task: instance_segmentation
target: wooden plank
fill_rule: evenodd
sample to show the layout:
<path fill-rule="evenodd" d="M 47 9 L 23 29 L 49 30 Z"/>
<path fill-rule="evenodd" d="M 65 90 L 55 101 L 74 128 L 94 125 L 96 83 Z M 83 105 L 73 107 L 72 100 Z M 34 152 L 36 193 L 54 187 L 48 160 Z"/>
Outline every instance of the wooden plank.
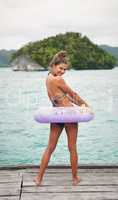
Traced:
<path fill-rule="evenodd" d="M 19 196 L 3 196 L 1 197 L 0 198 L 2 200 L 19 200 Z"/>
<path fill-rule="evenodd" d="M 102 193 L 98 192 L 92 193 L 94 192 L 84 193 L 86 192 L 81 192 L 79 193 L 37 193 L 39 194 L 35 193 L 23 193 L 21 199 L 22 200 L 51 200 L 49 199 L 54 200 L 63 200 L 61 199 L 66 200 L 107 200 L 105 199 L 110 200 L 118 200 L 118 193 L 106 192 Z"/>
<path fill-rule="evenodd" d="M 97 174 L 102 173 L 108 173 L 106 174 L 110 173 L 114 173 L 118 174 L 118 169 L 106 169 L 108 168 L 101 169 L 97 168 L 99 169 L 78 169 L 78 173 L 84 174 L 85 173 L 89 173 L 87 174 L 91 173 L 89 174 L 93 173 Z M 46 174 L 50 174 L 53 175 L 53 173 L 56 174 L 67 174 L 65 173 L 69 174 L 70 173 L 71 175 L 72 170 L 70 169 L 55 169 L 57 170 L 53 169 L 46 169 Z M 40 172 L 38 171 L 40 170 L 35 169 L 34 168 L 31 172 L 30 169 L 27 170 L 21 172 L 24 173 L 31 173 L 32 174 Z"/>
<path fill-rule="evenodd" d="M 3 196 L 15 196 L 13 195 L 18 196 L 19 196 L 20 192 L 20 188 L 16 185 L 16 187 L 10 186 L 12 187 L 7 187 L 7 186 L 6 184 L 5 188 L 0 188 L 0 197 Z"/>
<path fill-rule="evenodd" d="M 93 168 L 89 169 L 90 168 L 86 169 L 79 169 L 78 167 L 78 172 L 85 173 L 101 173 L 101 171 L 105 173 L 110 173 L 108 172 L 113 173 L 118 173 L 118 168 L 108 168 L 98 169 L 100 168 L 94 169 L 95 168 L 91 169 Z M 55 169 L 48 169 L 47 167 L 46 172 L 47 173 L 52 173 L 50 174 L 57 173 L 71 173 L 71 169 L 67 169 L 69 168 L 65 169 L 66 168 L 62 169 L 59 168 Z M 36 173 L 40 170 L 36 168 L 32 169 L 28 168 L 26 169 L 21 169 L 20 172 L 25 173 L 25 172 L 28 173 L 26 172 L 32 173 Z"/>
<path fill-rule="evenodd" d="M 107 173 L 102 171 L 98 172 L 100 173 L 93 172 L 89 172 L 91 171 L 87 172 L 86 171 L 83 173 L 80 171 L 78 171 L 78 176 L 80 174 L 82 176 L 86 175 L 87 176 L 91 176 L 89 175 L 96 176 L 115 176 L 113 177 L 117 176 L 118 178 L 118 173 L 108 172 Z M 70 172 L 60 172 L 59 174 L 57 170 L 55 173 L 51 173 L 45 172 L 44 176 L 45 175 L 47 177 L 54 177 L 57 176 L 55 177 L 66 176 L 72 176 L 71 170 Z M 34 176 L 39 173 L 37 172 L 32 173 L 28 172 L 24 172 L 21 174 L 28 176 Z"/>
<path fill-rule="evenodd" d="M 76 186 L 68 186 L 70 185 L 66 186 L 57 186 L 51 185 L 53 186 L 45 185 L 47 186 L 36 187 L 38 186 L 27 187 L 23 187 L 23 188 L 22 192 L 25 193 L 72 193 L 79 192 L 77 193 L 84 192 L 101 192 L 99 193 L 106 192 L 116 192 L 117 194 L 118 190 L 118 186 L 114 186 L 102 185 L 98 186 L 100 185 L 79 185 L 75 187 Z"/>
<path fill-rule="evenodd" d="M 16 172 L 12 172 L 7 170 L 6 172 L 4 171 L 0 171 L 0 183 L 3 182 L 17 182 L 21 180 L 22 175 L 19 171 L 18 173 Z"/>
<path fill-rule="evenodd" d="M 12 173 L 11 171 L 5 170 L 7 171 L 3 170 L 5 171 L 0 171 L 0 199 L 1 199 L 5 200 L 3 199 L 19 200 L 19 197 L 21 189 L 21 185 L 22 177 L 20 173 L 18 172 L 19 173 L 14 172 Z"/>
<path fill-rule="evenodd" d="M 21 187 L 19 183 L 15 183 L 10 185 L 6 184 L 2 184 L 0 187 L 0 197 L 3 196 L 19 196 L 20 192 L 20 187 Z"/>

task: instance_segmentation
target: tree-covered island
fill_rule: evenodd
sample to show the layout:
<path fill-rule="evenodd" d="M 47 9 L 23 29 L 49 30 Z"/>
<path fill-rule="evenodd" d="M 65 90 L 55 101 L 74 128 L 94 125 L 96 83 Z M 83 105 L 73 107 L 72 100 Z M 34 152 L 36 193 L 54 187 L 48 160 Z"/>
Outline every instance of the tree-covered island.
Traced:
<path fill-rule="evenodd" d="M 90 41 L 88 37 L 80 35 L 82 33 L 68 32 L 64 34 L 59 34 L 55 36 L 49 37 L 45 39 L 38 41 L 34 42 L 30 42 L 18 50 L 13 54 L 12 59 L 13 60 L 20 56 L 24 55 L 28 56 L 34 61 L 41 65 L 44 69 L 48 69 L 48 65 L 54 54 L 61 50 L 66 50 L 70 58 L 71 67 L 74 69 L 78 70 L 83 69 L 109 69 L 113 68 L 116 63 L 116 59 L 109 53 L 102 49 L 97 45 Z"/>

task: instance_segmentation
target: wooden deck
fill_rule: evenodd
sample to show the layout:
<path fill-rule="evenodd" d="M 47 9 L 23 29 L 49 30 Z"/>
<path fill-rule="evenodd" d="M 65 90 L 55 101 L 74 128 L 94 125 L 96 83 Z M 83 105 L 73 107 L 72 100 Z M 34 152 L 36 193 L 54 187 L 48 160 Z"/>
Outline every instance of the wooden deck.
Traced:
<path fill-rule="evenodd" d="M 43 185 L 40 187 L 35 186 L 34 181 L 33 183 L 33 178 L 36 174 L 38 170 L 38 166 L 31 166 L 27 165 L 29 166 L 0 167 L 0 200 L 57 200 L 107 200 L 118 200 L 118 166 L 116 166 L 88 165 L 79 166 L 78 173 L 81 177 L 81 181 L 78 186 L 72 186 L 71 174 L 71 170 L 69 166 L 49 166 L 46 170 L 45 177 L 44 175 Z"/>

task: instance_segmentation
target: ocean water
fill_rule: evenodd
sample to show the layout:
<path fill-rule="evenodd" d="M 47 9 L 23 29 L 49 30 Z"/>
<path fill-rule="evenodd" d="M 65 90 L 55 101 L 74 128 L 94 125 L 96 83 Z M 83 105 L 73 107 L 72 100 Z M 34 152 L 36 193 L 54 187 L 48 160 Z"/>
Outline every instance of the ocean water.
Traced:
<path fill-rule="evenodd" d="M 33 114 L 39 106 L 51 106 L 51 104 L 46 93 L 45 80 L 48 72 L 14 72 L 9 68 L 0 68 L 0 166 L 8 165 L 27 164 L 39 164 L 43 153 L 48 143 L 49 131 L 49 124 L 39 124 L 33 120 Z M 79 71 L 69 70 L 64 76 L 64 78 L 69 85 L 84 99 L 91 105 L 95 114 L 95 119 L 87 123 L 80 123 L 78 133 L 77 144 L 79 164 L 118 164 L 118 80 L 118 67 L 111 70 L 89 70 Z M 65 130 L 63 130 L 58 142 L 56 149 L 53 153 L 49 164 L 70 164 L 70 159 L 67 144 L 67 139 Z"/>

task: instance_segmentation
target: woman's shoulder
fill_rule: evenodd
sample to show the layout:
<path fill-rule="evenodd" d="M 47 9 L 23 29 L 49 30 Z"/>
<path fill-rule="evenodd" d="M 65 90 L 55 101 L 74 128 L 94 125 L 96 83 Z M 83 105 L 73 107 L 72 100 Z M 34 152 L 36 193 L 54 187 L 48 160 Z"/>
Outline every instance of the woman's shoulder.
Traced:
<path fill-rule="evenodd" d="M 58 82 L 63 80 L 64 79 L 60 76 L 58 76 L 48 75 L 47 80 L 50 80 L 51 82 L 55 81 L 53 82 L 57 81 Z"/>
<path fill-rule="evenodd" d="M 53 82 L 58 85 L 62 85 L 60 84 L 64 83 L 64 79 L 60 76 L 55 76 L 54 78 L 53 76 L 52 82 Z"/>

